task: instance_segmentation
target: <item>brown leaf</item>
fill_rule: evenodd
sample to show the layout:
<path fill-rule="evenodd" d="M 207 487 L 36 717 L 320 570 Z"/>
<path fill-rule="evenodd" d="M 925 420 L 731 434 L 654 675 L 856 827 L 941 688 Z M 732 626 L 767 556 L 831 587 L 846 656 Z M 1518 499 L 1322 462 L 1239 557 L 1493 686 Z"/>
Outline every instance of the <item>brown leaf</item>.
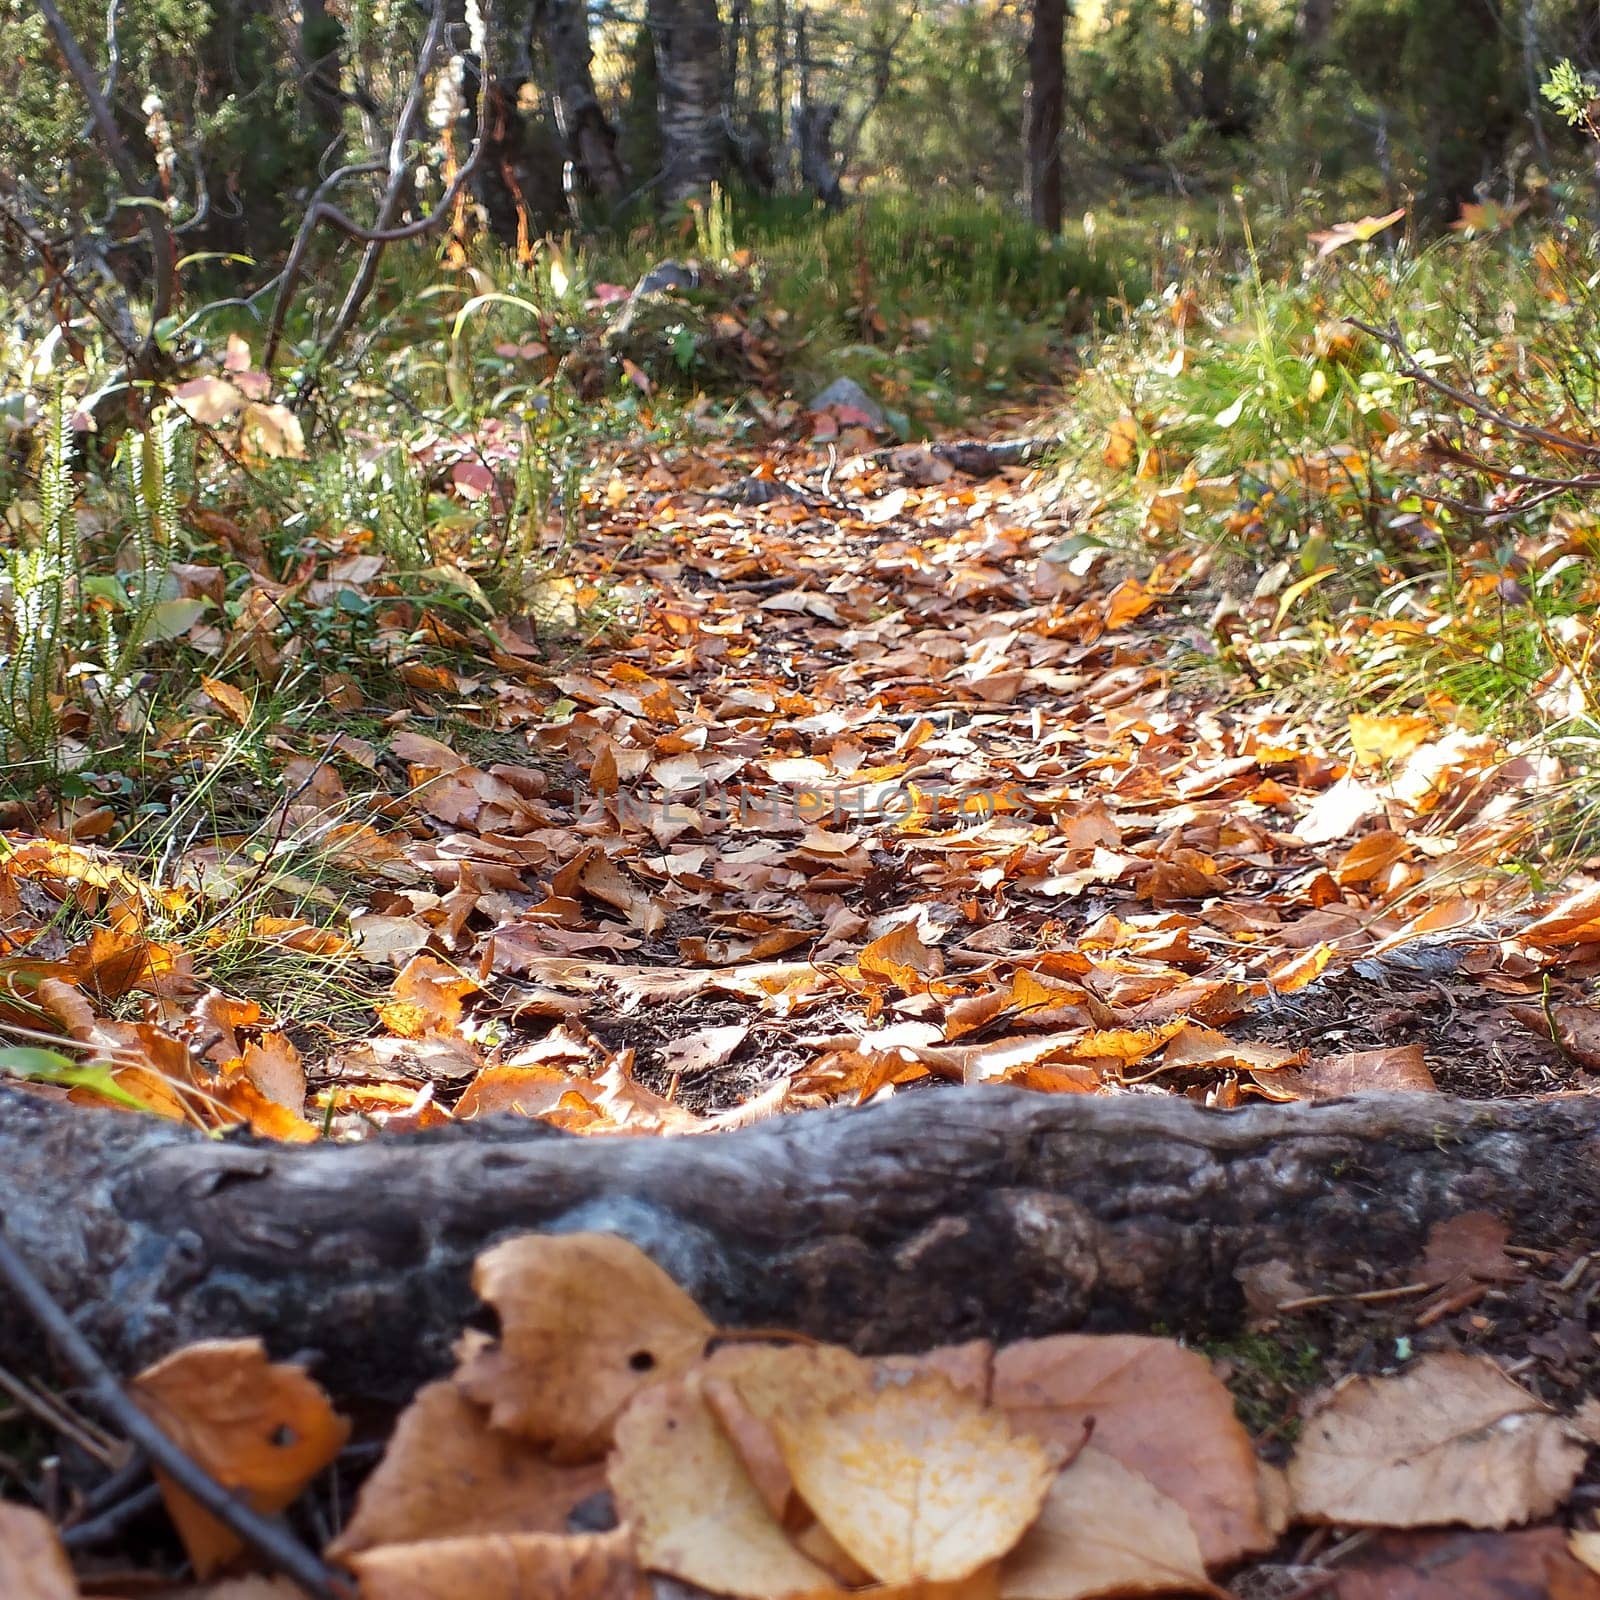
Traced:
<path fill-rule="evenodd" d="M 73 1571 L 52 1522 L 41 1513 L 14 1503 L 0 1502 L 0 1594 L 7 1600 L 78 1600 L 79 1590 Z"/>
<path fill-rule="evenodd" d="M 201 676 L 201 686 L 208 698 L 238 724 L 242 727 L 248 725 L 252 712 L 251 702 L 238 688 L 214 678 Z"/>
<path fill-rule="evenodd" d="M 1003 1600 L 1090 1600 L 1096 1596 L 1221 1595 L 1209 1582 L 1195 1531 L 1182 1505 L 1104 1450 L 1088 1444 L 1055 1479 L 1038 1519 L 1001 1566 L 1000 1591 Z"/>
<path fill-rule="evenodd" d="M 1554 1034 L 1553 1042 L 1568 1056 L 1591 1071 L 1600 1071 L 1600 1007 L 1562 1002 L 1544 1006 L 1533 1004 L 1517 1004 L 1506 1007 L 1508 1013 L 1539 1036 L 1549 1039 Z"/>
<path fill-rule="evenodd" d="M 253 1508 L 268 1515 L 285 1509 L 315 1476 L 336 1457 L 347 1439 L 350 1425 L 334 1413 L 325 1393 L 297 1366 L 269 1363 L 259 1340 L 207 1341 L 184 1348 L 136 1376 L 129 1390 L 144 1411 L 220 1483 L 239 1492 Z M 156 1474 L 171 1515 L 198 1574 L 205 1578 L 242 1549 L 239 1540 L 158 1470 Z"/>
<path fill-rule="evenodd" d="M 1593 883 L 1576 890 L 1521 930 L 1518 938 L 1540 949 L 1557 950 L 1600 941 L 1600 883 Z"/>
<path fill-rule="evenodd" d="M 1560 1419 L 1509 1379 L 1486 1357 L 1451 1352 L 1425 1355 L 1402 1377 L 1356 1378 L 1337 1388 L 1306 1425 L 1289 1468 L 1289 1485 L 1298 1516 L 1313 1520 L 1392 1527 L 1453 1523 L 1496 1529 L 1546 1516 L 1561 1505 L 1583 1466 L 1586 1450 L 1569 1437 Z"/>
<path fill-rule="evenodd" d="M 359 1579 L 361 1600 L 646 1600 L 649 1592 L 634 1560 L 630 1540 L 624 1529 L 602 1534 L 493 1534 L 386 1545 L 352 1556 L 349 1563 Z"/>
<path fill-rule="evenodd" d="M 739 1023 L 726 1026 L 704 1028 L 674 1040 L 662 1051 L 662 1065 L 668 1071 L 691 1076 L 712 1071 L 728 1062 L 743 1044 L 750 1031 L 750 1024 Z"/>
<path fill-rule="evenodd" d="M 1426 1064 L 1422 1046 L 1415 1044 L 1374 1050 L 1349 1052 L 1312 1061 L 1307 1068 L 1276 1073 L 1262 1087 L 1275 1097 L 1296 1098 L 1320 1101 L 1364 1094 L 1403 1092 L 1436 1092 L 1436 1085 Z"/>
<path fill-rule="evenodd" d="M 436 1539 L 463 1539 L 491 1534 L 564 1533 L 573 1507 L 605 1487 L 604 1467 L 598 1462 L 575 1466 L 557 1465 L 520 1437 L 490 1427 L 486 1413 L 448 1380 L 426 1385 L 399 1418 L 381 1462 L 362 1485 L 353 1515 L 328 1552 L 337 1559 L 377 1546 Z"/>
<path fill-rule="evenodd" d="M 1357 886 L 1370 883 L 1397 862 L 1411 855 L 1412 846 L 1405 837 L 1389 829 L 1378 829 L 1363 836 L 1342 855 L 1333 870 L 1333 877 L 1340 886 Z"/>
<path fill-rule="evenodd" d="M 1431 1534 L 1388 1533 L 1376 1538 L 1339 1564 L 1336 1588 L 1326 1591 L 1337 1600 L 1600 1600 L 1600 1579 L 1573 1557 L 1561 1528 L 1547 1527 L 1511 1533 L 1455 1532 Z"/>
<path fill-rule="evenodd" d="M 945 967 L 940 952 L 923 944 L 914 922 L 907 922 L 865 946 L 858 957 L 858 967 L 864 975 L 887 980 L 908 995 L 923 992 L 930 980 L 942 974 Z"/>
<path fill-rule="evenodd" d="M 1502 1283 L 1515 1281 L 1526 1270 L 1504 1252 L 1511 1233 L 1504 1223 L 1488 1212 L 1467 1212 L 1434 1225 L 1429 1234 L 1421 1275 L 1430 1281 L 1448 1287 L 1469 1282 Z"/>
<path fill-rule="evenodd" d="M 996 1353 L 991 1399 L 1022 1429 L 1069 1452 L 1078 1449 L 1093 1418 L 1093 1444 L 1182 1505 L 1192 1522 L 1206 1565 L 1216 1567 L 1269 1548 L 1275 1541 L 1263 1518 L 1255 1456 L 1250 1439 L 1235 1415 L 1232 1399 L 1204 1357 L 1169 1340 L 1131 1336 L 1067 1335 L 1015 1344 Z"/>
<path fill-rule="evenodd" d="M 1162 1056 L 1163 1070 L 1251 1070 L 1257 1072 L 1271 1072 L 1289 1066 L 1303 1058 L 1304 1052 L 1266 1044 L 1233 1041 L 1220 1032 L 1193 1024 L 1187 1024 L 1167 1043 Z"/>
<path fill-rule="evenodd" d="M 491 1425 L 550 1446 L 555 1460 L 590 1460 L 606 1451 L 617 1416 L 641 1390 L 686 1371 L 700 1356 L 714 1326 L 666 1273 L 628 1240 L 609 1234 L 526 1236 L 506 1241 L 477 1258 L 473 1288 L 500 1313 L 500 1343 L 475 1353 L 462 1366 L 456 1379 L 463 1393 L 490 1410 Z"/>
<path fill-rule="evenodd" d="M 243 1052 L 241 1068 L 243 1075 L 266 1099 L 290 1112 L 296 1118 L 304 1118 L 306 1093 L 306 1077 L 298 1052 L 287 1036 L 278 1032 L 266 1032 L 259 1041 L 247 1044 Z"/>
<path fill-rule="evenodd" d="M 618 1421 L 609 1474 L 620 1516 L 633 1534 L 639 1561 L 646 1568 L 744 1600 L 778 1600 L 791 1595 L 834 1590 L 828 1571 L 800 1553 L 774 1518 L 702 1396 L 696 1380 L 660 1385 L 640 1395 Z"/>

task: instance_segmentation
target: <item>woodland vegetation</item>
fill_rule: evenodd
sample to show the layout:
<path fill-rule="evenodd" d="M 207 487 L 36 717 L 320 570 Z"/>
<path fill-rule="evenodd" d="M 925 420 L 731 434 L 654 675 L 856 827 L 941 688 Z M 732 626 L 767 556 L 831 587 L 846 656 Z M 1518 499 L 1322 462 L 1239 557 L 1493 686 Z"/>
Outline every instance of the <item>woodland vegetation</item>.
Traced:
<path fill-rule="evenodd" d="M 1600 506 L 1600 10 L 1565 0 L 0 0 L 0 1436 L 0 1600 L 519 1600 L 1074 1599 L 1135 1594 L 1412 1600 L 1600 1595 L 1600 696 L 1595 672 Z"/>

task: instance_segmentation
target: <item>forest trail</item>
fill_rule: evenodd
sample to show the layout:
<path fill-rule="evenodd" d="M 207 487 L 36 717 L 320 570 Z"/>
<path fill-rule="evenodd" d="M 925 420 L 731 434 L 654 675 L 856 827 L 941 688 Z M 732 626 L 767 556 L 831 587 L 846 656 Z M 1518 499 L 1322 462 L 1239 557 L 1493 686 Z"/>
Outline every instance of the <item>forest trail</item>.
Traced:
<path fill-rule="evenodd" d="M 1201 551 L 1138 572 L 1074 530 L 1021 466 L 971 476 L 923 445 L 876 451 L 860 429 L 839 442 L 650 459 L 613 478 L 601 527 L 580 562 L 638 605 L 625 642 L 494 699 L 494 723 L 532 752 L 475 762 L 408 721 L 391 738 L 433 838 L 408 842 L 404 860 L 432 881 L 382 895 L 350 931 L 403 967 L 384 1016 L 410 1034 L 344 1052 L 333 1083 L 357 1107 L 374 1076 L 434 1080 L 432 1116 L 467 1082 L 458 1117 L 512 1109 L 582 1131 L 683 1131 L 940 1080 L 1065 1092 L 1180 1092 L 1213 1106 L 1400 1088 L 1485 1096 L 1544 1092 L 1585 1082 L 1584 1045 L 1558 1047 L 1542 991 L 1571 932 L 1513 940 L 1500 860 L 1526 830 L 1537 765 L 1418 717 L 1316 718 L 1290 699 L 1269 703 L 1220 661 L 1206 619 L 1225 593 Z M 460 1034 L 463 1002 L 481 1021 L 474 1041 Z"/>
<path fill-rule="evenodd" d="M 851 408 L 801 414 L 777 442 L 634 452 L 590 493 L 582 541 L 539 595 L 543 638 L 505 619 L 474 631 L 409 601 L 359 528 L 334 547 L 305 590 L 368 609 L 373 659 L 323 678 L 334 715 L 262 730 L 277 792 L 218 773 L 216 837 L 170 848 L 157 874 L 135 850 L 95 844 L 108 811 L 78 800 L 60 824 L 10 834 L 7 982 L 19 1024 L 61 1030 L 108 1065 L 110 1080 L 58 1074 L 49 1093 L 132 1101 L 183 1120 L 302 1140 L 515 1112 L 579 1132 L 687 1132 L 951 1081 L 1070 1093 L 1180 1093 L 1212 1107 L 1400 1089 L 1488 1098 L 1585 1086 L 1600 1049 L 1584 991 L 1600 920 L 1591 891 L 1541 916 L 1511 863 L 1540 823 L 1541 762 L 1419 715 L 1345 716 L 1292 689 L 1270 699 L 1234 664 L 1228 638 L 1292 600 L 1199 548 L 1140 566 L 1110 552 L 1014 450 L 880 445 Z M 253 714 L 240 691 L 206 678 L 170 749 L 213 750 Z M 390 685 L 388 705 L 348 716 L 339 695 L 363 672 Z M 284 648 L 258 632 L 239 648 Z"/>
<path fill-rule="evenodd" d="M 816 1401 L 812 1361 L 875 1371 L 819 1338 L 875 1350 L 965 1339 L 920 1359 L 963 1417 L 1069 1396 L 1066 1462 L 1128 1448 L 1171 1495 L 1142 1510 L 1119 1476 L 1105 1522 L 1143 1575 L 1155 1529 L 1179 1529 L 1190 1553 L 1152 1578 L 1021 1590 L 1045 1599 L 1133 1589 L 1241 1595 L 1413 1593 L 1396 1585 L 1445 1563 L 1423 1595 L 1463 1593 L 1503 1566 L 1519 1593 L 1581 1569 L 1553 1511 L 1587 1515 L 1595 1490 L 1587 1000 L 1600 926 L 1600 890 L 1523 905 L 1498 867 L 1525 837 L 1545 769 L 1417 716 L 1348 718 L 1265 697 L 1224 659 L 1227 579 L 1205 551 L 1139 568 L 1080 533 L 1025 467 L 868 438 L 719 446 L 620 462 L 565 576 L 543 597 L 547 629 L 610 609 L 605 637 L 557 658 L 504 620 L 475 638 L 439 616 L 404 619 L 434 655 L 398 665 L 412 704 L 372 721 L 279 744 L 283 783 L 264 830 L 298 863 L 317 844 L 319 879 L 217 843 L 191 847 L 161 883 L 141 881 L 133 856 L 44 834 L 12 837 L 12 930 L 53 897 L 100 924 L 74 947 L 59 915 L 6 965 L 10 998 L 26 983 L 88 1062 L 6 1095 L 13 1222 L 55 1294 L 121 1371 L 189 1342 L 203 1409 L 217 1384 L 210 1362 L 277 1403 L 255 1334 L 320 1354 L 326 1446 L 298 1487 L 338 1457 L 345 1395 L 406 1397 L 482 1297 L 502 1313 L 493 1385 L 463 1388 L 468 1368 L 421 1390 L 327 1555 L 376 1583 L 420 1552 L 444 1564 L 432 1593 L 489 1595 L 477 1535 L 505 1547 L 507 1517 L 554 1560 L 608 1537 L 619 1562 L 732 1582 L 635 1550 L 625 1461 L 632 1435 L 610 1418 L 559 1468 L 479 1400 L 521 1391 L 512 1301 L 485 1275 L 513 1257 L 543 1352 L 526 1393 L 670 1396 L 694 1362 L 746 1349 Z M 161 941 L 159 919 L 233 871 L 259 957 Z M 684 1482 L 686 1514 L 720 1538 L 742 1536 L 722 1478 L 674 1434 L 650 1481 Z M 293 992 L 286 956 L 369 985 L 372 1013 L 339 1032 L 309 977 Z M 1346 1409 L 1366 1498 L 1328 1498 L 1314 1468 Z M 161 1120 L 89 1110 L 103 1099 L 320 1148 L 210 1139 Z M 628 1531 L 575 1530 L 605 1471 Z M 1437 1498 L 1395 1498 L 1414 1459 L 1449 1461 Z M 657 1316 L 688 1319 L 683 1365 L 656 1370 Z M 334 560 L 391 606 L 383 565 L 355 548 Z M 1202 1117 L 1202 1106 L 1341 1099 L 1342 1105 Z M 398 1136 L 507 1112 L 472 1136 Z M 1546 1440 L 1541 1476 L 1507 1414 Z M 1523 1097 L 1524 1104 L 1469 1108 L 1426 1096 Z M 321 1559 L 247 1535 L 271 1563 Z M 219 720 L 235 707 L 226 684 L 206 680 Z M 874 1101 L 862 1116 L 782 1116 Z M 1035 1387 L 1008 1389 L 1003 1374 L 1040 1367 Z"/>

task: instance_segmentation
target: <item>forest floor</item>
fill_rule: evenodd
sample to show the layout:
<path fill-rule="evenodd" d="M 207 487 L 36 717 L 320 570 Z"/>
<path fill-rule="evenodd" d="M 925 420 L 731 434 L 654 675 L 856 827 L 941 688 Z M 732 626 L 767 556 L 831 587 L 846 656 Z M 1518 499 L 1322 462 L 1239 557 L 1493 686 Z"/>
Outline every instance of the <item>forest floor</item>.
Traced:
<path fill-rule="evenodd" d="M 1077 510 L 1003 455 L 888 443 L 849 408 L 804 413 L 763 444 L 639 452 L 619 462 L 553 604 L 581 608 L 598 584 L 617 617 L 602 639 L 564 661 L 528 626 L 503 621 L 475 633 L 396 601 L 381 559 L 355 539 L 304 581 L 359 590 L 379 615 L 372 650 L 391 669 L 392 700 L 357 694 L 317 722 L 260 732 L 280 763 L 276 792 L 227 778 L 215 803 L 248 827 L 174 850 L 159 874 L 94 842 L 96 827 L 12 826 L 1 880 L 17 985 L 105 1069 L 40 1075 L 34 1093 L 92 1103 L 110 1093 L 208 1128 L 246 1123 L 270 1138 L 371 1137 L 509 1111 L 582 1134 L 690 1135 L 831 1103 L 1003 1083 L 1050 1094 L 1177 1095 L 1217 1108 L 1398 1090 L 1486 1098 L 1592 1089 L 1600 1061 L 1600 1010 L 1587 1002 L 1600 961 L 1600 889 L 1536 902 L 1517 860 L 1536 830 L 1551 769 L 1537 757 L 1414 715 L 1343 718 L 1240 676 L 1210 618 L 1253 582 L 1197 548 L 1138 567 L 1076 534 Z M 1589 1254 L 1520 1248 L 1511 1217 L 1466 1244 L 1466 1266 L 1419 1262 L 1417 1281 L 1342 1300 L 1287 1282 L 1254 1286 L 1260 1332 L 1208 1351 L 1265 1453 L 1286 1450 L 1306 1395 L 1335 1376 L 1381 1373 L 1421 1351 L 1487 1354 L 1541 1399 L 1565 1409 L 1595 1390 L 1600 1266 Z M 1380 1574 L 1339 1594 L 1478 1594 L 1489 1535 L 1456 1534 L 1404 1549 L 1388 1534 L 1339 1552 Z M 1240 1595 L 1333 1593 L 1322 1527 L 1235 1582 Z M 204 751 L 255 715 L 238 691 L 208 679 L 181 747 Z M 208 942 L 180 931 L 214 894 L 250 908 L 244 932 Z M 1532 1533 L 1507 1571 L 1567 1557 Z M 1584 1517 L 1600 1498 L 1591 1470 L 1564 1501 Z M 394 639 L 422 634 L 434 651 L 396 664 Z M 1015 439 L 1030 420 L 1011 413 L 987 425 L 991 440 Z"/>
<path fill-rule="evenodd" d="M 1292 690 L 1269 698 L 1233 672 L 1206 627 L 1226 584 L 1208 555 L 1169 556 L 1143 572 L 1073 534 L 1074 516 L 1017 466 L 964 472 L 928 446 L 882 447 L 864 428 L 816 414 L 819 434 L 746 452 L 700 447 L 622 463 L 568 585 L 601 579 L 626 618 L 600 646 L 555 667 L 506 627 L 485 655 L 456 633 L 457 659 L 373 726 L 345 716 L 287 759 L 275 834 L 322 839 L 328 960 L 390 987 L 371 1038 L 260 994 L 299 1047 L 319 1113 L 334 1129 L 517 1109 L 578 1131 L 673 1131 L 945 1081 L 1022 1084 L 1047 1092 L 1181 1093 L 1213 1106 L 1403 1088 L 1485 1098 L 1589 1087 L 1597 1054 L 1586 912 L 1531 919 L 1517 855 L 1536 834 L 1547 765 L 1414 715 L 1330 720 Z M 262 936 L 301 955 L 320 941 L 288 922 Z M 237 1046 L 191 1035 L 198 1054 L 225 1064 Z M 179 885 L 203 868 L 178 859 Z"/>

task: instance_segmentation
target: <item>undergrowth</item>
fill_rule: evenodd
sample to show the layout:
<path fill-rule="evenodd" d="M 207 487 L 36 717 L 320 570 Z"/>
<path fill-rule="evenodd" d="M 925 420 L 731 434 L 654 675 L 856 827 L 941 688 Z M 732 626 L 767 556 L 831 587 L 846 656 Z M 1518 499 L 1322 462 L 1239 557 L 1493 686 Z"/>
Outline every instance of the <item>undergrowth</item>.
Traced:
<path fill-rule="evenodd" d="M 1355 242 L 1320 259 L 1273 260 L 1251 244 L 1236 257 L 1204 252 L 1095 346 L 1094 357 L 1057 417 L 1063 490 L 1091 512 L 1082 532 L 1135 552 L 1186 550 L 1204 557 L 1203 652 L 1242 670 L 1262 693 L 1290 691 L 1328 717 L 1411 714 L 1559 751 L 1574 777 L 1563 803 L 1575 848 L 1591 845 L 1600 722 L 1591 669 L 1600 531 L 1594 403 L 1600 380 L 1600 244 L 1575 222 L 1516 231 L 1489 217 L 1487 235 L 1462 234 L 1428 248 Z"/>

